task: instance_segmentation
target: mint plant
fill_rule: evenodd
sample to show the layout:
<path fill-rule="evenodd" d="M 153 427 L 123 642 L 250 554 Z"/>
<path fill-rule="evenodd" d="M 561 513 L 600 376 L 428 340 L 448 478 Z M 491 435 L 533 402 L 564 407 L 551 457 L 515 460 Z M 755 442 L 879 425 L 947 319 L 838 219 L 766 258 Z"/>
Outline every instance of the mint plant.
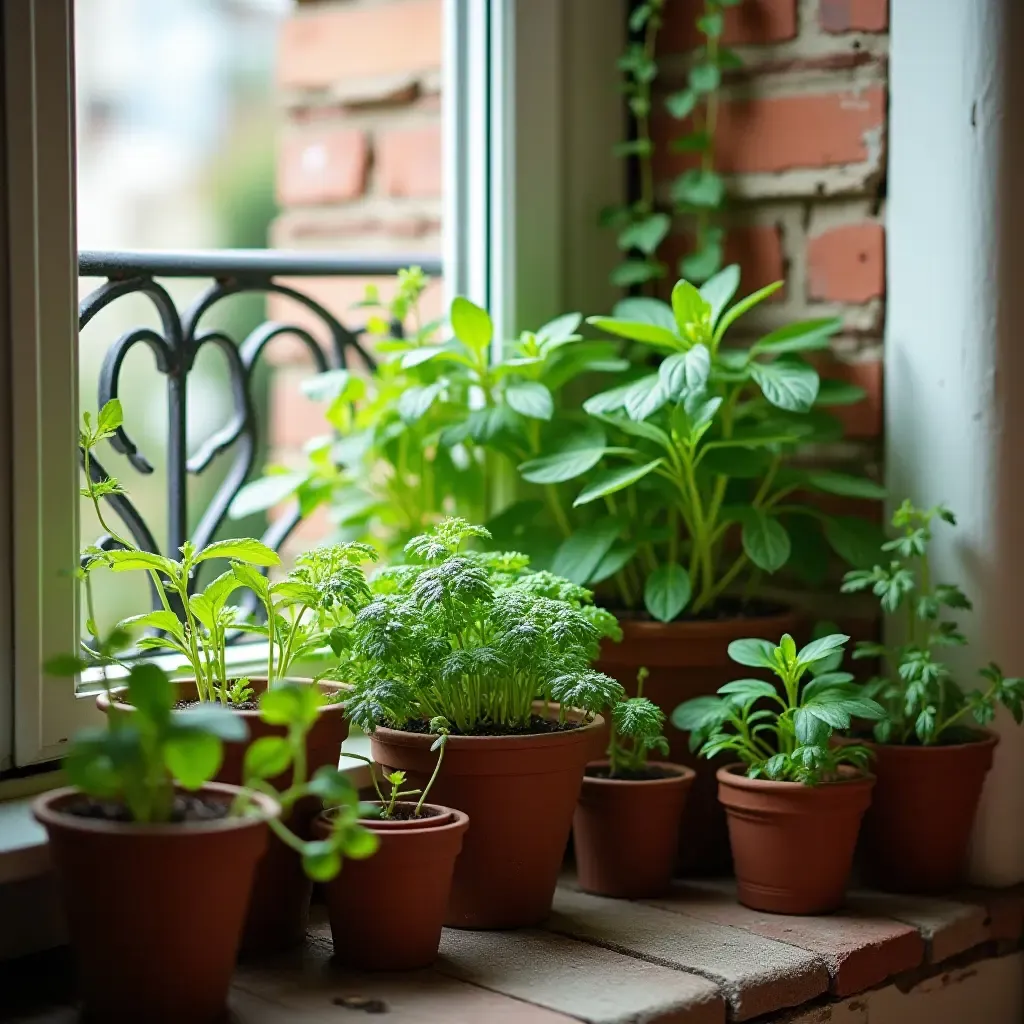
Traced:
<path fill-rule="evenodd" d="M 611 708 L 609 758 L 609 777 L 614 778 L 636 777 L 644 772 L 649 754 L 654 751 L 666 757 L 669 752 L 669 745 L 663 734 L 665 713 L 647 698 L 643 697 L 643 685 L 649 674 L 648 669 L 641 667 L 637 676 L 637 696 L 620 700 Z"/>
<path fill-rule="evenodd" d="M 935 745 L 970 740 L 969 720 L 983 727 L 992 721 L 998 704 L 1008 708 L 1018 725 L 1024 721 L 1024 678 L 1007 678 L 993 661 L 978 671 L 983 685 L 966 693 L 941 659 L 941 649 L 968 643 L 955 622 L 946 616 L 952 611 L 971 610 L 971 602 L 957 585 L 935 582 L 927 551 L 935 523 L 957 524 L 954 514 L 943 505 L 921 510 L 907 499 L 893 514 L 892 525 L 899 535 L 885 543 L 882 550 L 893 553 L 889 563 L 847 573 L 841 590 L 846 593 L 870 590 L 879 600 L 884 613 L 904 616 L 903 643 L 890 646 L 869 642 L 858 643 L 854 658 L 881 658 L 885 673 L 870 680 L 863 692 L 880 701 L 886 715 L 874 724 L 874 737 L 879 743 Z"/>
<path fill-rule="evenodd" d="M 541 457 L 519 466 L 524 480 L 560 485 L 585 478 L 573 502 L 579 518 L 554 557 L 553 568 L 579 584 L 614 584 L 620 604 L 629 610 L 643 607 L 654 620 L 669 622 L 687 610 L 695 616 L 711 611 L 743 582 L 750 586 L 788 565 L 813 577 L 827 561 L 827 544 L 853 565 L 869 565 L 883 538 L 862 520 L 831 516 L 796 497 L 801 490 L 877 499 L 885 491 L 865 477 L 801 467 L 792 457 L 808 444 L 836 440 L 843 433 L 839 422 L 821 407 L 859 400 L 864 392 L 848 385 L 822 380 L 801 353 L 825 348 L 841 324 L 837 317 L 799 322 L 769 332 L 748 347 L 727 346 L 727 332 L 744 315 L 783 285 L 777 281 L 730 305 L 739 285 L 739 268 L 730 265 L 698 289 L 683 279 L 673 289 L 671 307 L 654 299 L 636 298 L 620 302 L 614 317 L 590 317 L 589 322 L 611 334 L 649 347 L 661 358 L 658 367 L 582 403 L 591 420 L 586 436 L 554 441 Z M 740 548 L 729 542 L 738 532 Z"/>
<path fill-rule="evenodd" d="M 865 696 L 850 674 L 835 670 L 837 651 L 840 655 L 849 637 L 836 633 L 815 640 L 798 651 L 792 637 L 786 633 L 777 646 L 764 639 L 745 639 L 732 642 L 727 650 L 731 659 L 741 665 L 768 670 L 778 679 L 781 688 L 761 679 L 738 679 L 719 688 L 718 695 L 693 698 L 677 707 L 671 716 L 675 727 L 690 733 L 690 748 L 708 759 L 726 751 L 732 752 L 746 767 L 746 776 L 814 785 L 837 780 L 842 764 L 865 770 L 871 752 L 861 744 L 834 746 L 829 742 L 834 731 L 849 728 L 852 718 L 881 720 L 886 712 L 875 700 Z"/>
<path fill-rule="evenodd" d="M 581 709 L 589 719 L 623 694 L 619 683 L 590 669 L 602 637 L 615 632 L 614 618 L 591 607 L 591 592 L 548 574 L 529 574 L 527 557 L 514 553 L 477 553 L 460 550 L 469 538 L 489 538 L 488 530 L 451 517 L 405 546 L 409 563 L 384 569 L 371 583 L 372 599 L 334 639 L 341 656 L 333 676 L 354 686 L 344 703 L 349 720 L 369 733 L 382 724 L 400 728 L 443 718 L 456 733 L 523 731 L 531 726 L 533 701 L 558 702 L 560 722 L 565 724 L 569 707 Z"/>

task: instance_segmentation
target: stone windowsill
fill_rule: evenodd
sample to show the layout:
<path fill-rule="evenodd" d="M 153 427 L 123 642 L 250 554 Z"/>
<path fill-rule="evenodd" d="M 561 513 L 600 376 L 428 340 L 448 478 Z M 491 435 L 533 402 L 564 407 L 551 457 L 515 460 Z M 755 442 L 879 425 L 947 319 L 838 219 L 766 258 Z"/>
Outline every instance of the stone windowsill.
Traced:
<path fill-rule="evenodd" d="M 444 932 L 439 962 L 432 970 L 400 975 L 361 975 L 332 969 L 330 931 L 318 907 L 305 947 L 286 956 L 238 968 L 231 999 L 234 1024 L 272 1024 L 279 1021 L 359 1021 L 364 1013 L 386 1011 L 394 1024 L 446 1021 L 450 1024 L 564 1024 L 581 1020 L 599 1024 L 712 1024 L 745 1020 L 817 1022 L 858 1019 L 870 989 L 910 994 L 936 977 L 941 988 L 974 975 L 981 960 L 1019 952 L 1024 924 L 1024 887 L 1001 891 L 972 891 L 948 900 L 853 892 L 844 911 L 827 917 L 803 918 L 761 914 L 736 905 L 731 881 L 682 882 L 667 899 L 632 903 L 583 895 L 568 878 L 557 893 L 553 915 L 544 929 L 515 932 Z M 38 1006 L 33 1014 L 23 1003 L 18 1021 L 35 1024 L 71 1024 L 75 1014 L 66 1006 Z M 52 972 L 28 991 L 54 993 Z M 0 984 L 12 994 L 0 967 Z"/>

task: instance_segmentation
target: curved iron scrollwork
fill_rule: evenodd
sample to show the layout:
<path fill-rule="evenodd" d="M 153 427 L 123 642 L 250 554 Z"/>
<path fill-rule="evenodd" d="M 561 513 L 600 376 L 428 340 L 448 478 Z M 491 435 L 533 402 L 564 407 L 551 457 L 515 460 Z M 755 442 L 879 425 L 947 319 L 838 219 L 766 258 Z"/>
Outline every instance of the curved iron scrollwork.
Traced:
<path fill-rule="evenodd" d="M 278 277 L 389 276 L 414 263 L 433 276 L 441 272 L 437 258 L 407 257 L 369 258 L 276 252 L 272 250 L 227 250 L 200 253 L 84 252 L 79 255 L 79 275 L 107 279 L 81 301 L 78 327 L 83 330 L 101 311 L 126 295 L 143 295 L 154 305 L 161 329 L 141 327 L 125 332 L 107 351 L 99 378 L 98 407 L 118 396 L 121 370 L 127 353 L 139 343 L 151 349 L 156 369 L 165 377 L 168 401 L 168 439 L 166 468 L 167 536 L 162 550 L 136 506 L 124 495 L 110 494 L 105 498 L 141 548 L 175 558 L 188 538 L 199 548 L 209 543 L 225 519 L 231 503 L 253 470 L 260 428 L 252 394 L 253 371 L 267 346 L 281 335 L 291 335 L 306 348 L 314 372 L 347 367 L 353 353 L 370 369 L 375 362 L 360 340 L 364 328 L 348 328 L 321 304 L 295 287 L 278 282 Z M 308 330 L 298 325 L 266 321 L 254 329 L 239 345 L 220 329 L 206 326 L 209 312 L 227 297 L 249 292 L 282 295 L 304 306 L 326 329 L 330 343 L 325 349 Z M 232 412 L 228 422 L 190 454 L 187 450 L 188 399 L 187 380 L 202 346 L 213 346 L 225 359 L 232 396 Z M 217 456 L 233 448 L 234 456 L 225 478 L 189 533 L 188 476 L 202 474 Z M 212 284 L 186 309 L 180 312 L 160 278 L 212 278 Z M 152 474 L 154 465 L 123 426 L 109 442 L 138 473 Z M 260 539 L 277 551 L 301 520 L 298 511 L 273 522 Z M 97 482 L 108 477 L 101 463 L 91 457 L 91 473 Z M 107 549 L 115 543 L 106 536 L 97 542 Z"/>

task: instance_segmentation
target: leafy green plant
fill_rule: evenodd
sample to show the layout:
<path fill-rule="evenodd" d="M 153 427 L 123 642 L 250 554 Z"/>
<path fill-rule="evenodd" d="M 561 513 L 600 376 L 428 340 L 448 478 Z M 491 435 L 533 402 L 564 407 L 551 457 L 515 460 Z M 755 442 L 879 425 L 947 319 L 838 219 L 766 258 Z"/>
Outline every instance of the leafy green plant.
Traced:
<path fill-rule="evenodd" d="M 433 771 L 424 789 L 401 790 L 406 781 L 406 773 L 397 769 L 383 776 L 383 780 L 390 785 L 390 794 L 386 797 L 376 776 L 379 766 L 369 758 L 350 752 L 342 751 L 342 756 L 359 760 L 370 766 L 371 780 L 379 800 L 378 817 L 384 820 L 394 820 L 397 804 L 404 797 L 420 796 L 411 815 L 417 818 L 422 816 L 423 806 L 431 789 L 435 782 L 440 771 L 450 731 L 447 721 L 438 716 L 429 722 L 429 732 L 438 736 L 429 749 L 438 752 L 438 758 Z"/>
<path fill-rule="evenodd" d="M 903 643 L 891 646 L 866 642 L 858 643 L 854 658 L 881 658 L 886 672 L 868 682 L 863 692 L 880 701 L 886 715 L 874 724 L 874 738 L 881 743 L 934 745 L 957 742 L 969 737 L 968 720 L 984 726 L 992 721 L 997 705 L 1005 705 L 1019 725 L 1024 719 L 1024 678 L 1007 678 L 993 661 L 979 670 L 982 686 L 966 693 L 936 654 L 944 647 L 965 645 L 967 641 L 955 622 L 946 617 L 949 611 L 971 610 L 971 601 L 956 584 L 935 583 L 927 552 L 934 525 L 939 521 L 955 527 L 955 515 L 943 505 L 921 510 L 906 499 L 893 515 L 892 525 L 899 535 L 882 546 L 893 555 L 888 564 L 847 573 L 841 590 L 847 593 L 869 590 L 879 598 L 883 612 L 892 615 L 902 612 L 905 617 Z"/>
<path fill-rule="evenodd" d="M 874 499 L 885 494 L 880 486 L 862 476 L 804 468 L 792 458 L 809 444 L 837 440 L 843 427 L 822 408 L 859 400 L 864 392 L 848 385 L 824 381 L 800 353 L 826 348 L 841 324 L 834 318 L 798 322 L 769 332 L 747 347 L 730 347 L 725 336 L 739 319 L 783 285 L 777 281 L 732 304 L 739 282 L 739 268 L 730 266 L 698 288 L 683 279 L 674 286 L 671 307 L 654 299 L 636 298 L 620 302 L 614 317 L 591 317 L 588 322 L 614 335 L 648 346 L 661 359 L 656 368 L 637 368 L 631 379 L 582 403 L 590 418 L 588 441 L 552 445 L 541 458 L 519 465 L 523 479 L 561 484 L 587 477 L 573 502 L 581 517 L 554 557 L 553 568 L 575 582 L 591 585 L 614 581 L 620 603 L 629 610 L 643 606 L 657 621 L 671 621 L 688 608 L 694 616 L 706 612 L 742 583 L 755 587 L 762 573 L 773 574 L 789 564 L 812 579 L 827 562 L 828 545 L 854 565 L 870 564 L 883 537 L 863 520 L 832 516 L 795 497 L 800 490 Z M 738 532 L 741 546 L 730 543 Z"/>
<path fill-rule="evenodd" d="M 718 690 L 718 696 L 701 696 L 681 704 L 671 715 L 674 726 L 691 734 L 690 746 L 709 759 L 728 750 L 746 765 L 747 777 L 815 784 L 836 780 L 841 765 L 865 769 L 871 753 L 859 743 L 839 746 L 829 743 L 834 730 L 849 728 L 853 717 L 879 721 L 886 712 L 875 700 L 865 696 L 850 674 L 834 670 L 836 652 L 841 652 L 850 637 L 838 633 L 817 639 L 798 651 L 792 637 L 786 633 L 777 646 L 764 639 L 745 639 L 731 642 L 727 653 L 737 664 L 770 671 L 781 683 L 781 690 L 765 680 L 746 678 L 729 682 Z"/>
<path fill-rule="evenodd" d="M 640 668 L 637 677 L 637 696 L 619 701 L 611 709 L 609 757 L 609 776 L 613 778 L 634 776 L 644 771 L 649 754 L 654 750 L 666 757 L 669 752 L 669 745 L 663 734 L 665 715 L 653 702 L 643 696 L 643 685 L 650 672 L 645 668 Z"/>
<path fill-rule="evenodd" d="M 344 704 L 349 720 L 370 733 L 379 724 L 401 727 L 443 718 L 453 730 L 465 734 L 480 730 L 516 731 L 530 728 L 534 700 L 559 703 L 559 722 L 566 723 L 568 707 L 580 708 L 589 718 L 622 695 L 620 684 L 588 667 L 597 655 L 600 638 L 618 633 L 614 618 L 591 605 L 591 592 L 547 573 L 528 573 L 529 560 L 520 554 L 461 551 L 469 538 L 488 538 L 488 530 L 451 517 L 406 546 L 409 563 L 384 569 L 372 582 L 373 600 L 355 616 L 335 676 L 354 685 Z"/>

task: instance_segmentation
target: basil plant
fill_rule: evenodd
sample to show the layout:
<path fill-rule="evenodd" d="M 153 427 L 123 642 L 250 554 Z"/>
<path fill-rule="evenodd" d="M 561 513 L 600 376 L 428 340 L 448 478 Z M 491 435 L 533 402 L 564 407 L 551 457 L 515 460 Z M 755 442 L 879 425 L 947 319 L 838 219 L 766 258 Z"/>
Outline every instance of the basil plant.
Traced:
<path fill-rule="evenodd" d="M 803 467 L 793 457 L 809 445 L 837 441 L 843 428 L 827 407 L 858 401 L 864 393 L 851 385 L 822 380 L 803 354 L 825 348 L 842 323 L 836 318 L 808 320 L 773 330 L 743 348 L 729 343 L 730 332 L 741 318 L 783 286 L 778 281 L 734 302 L 739 283 L 739 268 L 730 265 L 699 288 L 682 279 L 673 288 L 671 305 L 651 298 L 629 298 L 617 305 L 614 317 L 590 317 L 589 324 L 639 345 L 648 362 L 636 366 L 627 381 L 582 403 L 588 419 L 575 431 L 559 435 L 538 457 L 520 464 L 521 476 L 528 482 L 572 491 L 573 522 L 554 558 L 553 571 L 590 587 L 609 581 L 625 609 L 645 609 L 656 620 L 668 622 L 683 614 L 720 613 L 736 587 L 790 566 L 811 579 L 824 571 L 831 548 L 853 565 L 871 564 L 883 539 L 876 528 L 855 517 L 834 517 L 799 497 L 805 491 L 871 499 L 883 497 L 883 489 L 863 476 Z"/>

